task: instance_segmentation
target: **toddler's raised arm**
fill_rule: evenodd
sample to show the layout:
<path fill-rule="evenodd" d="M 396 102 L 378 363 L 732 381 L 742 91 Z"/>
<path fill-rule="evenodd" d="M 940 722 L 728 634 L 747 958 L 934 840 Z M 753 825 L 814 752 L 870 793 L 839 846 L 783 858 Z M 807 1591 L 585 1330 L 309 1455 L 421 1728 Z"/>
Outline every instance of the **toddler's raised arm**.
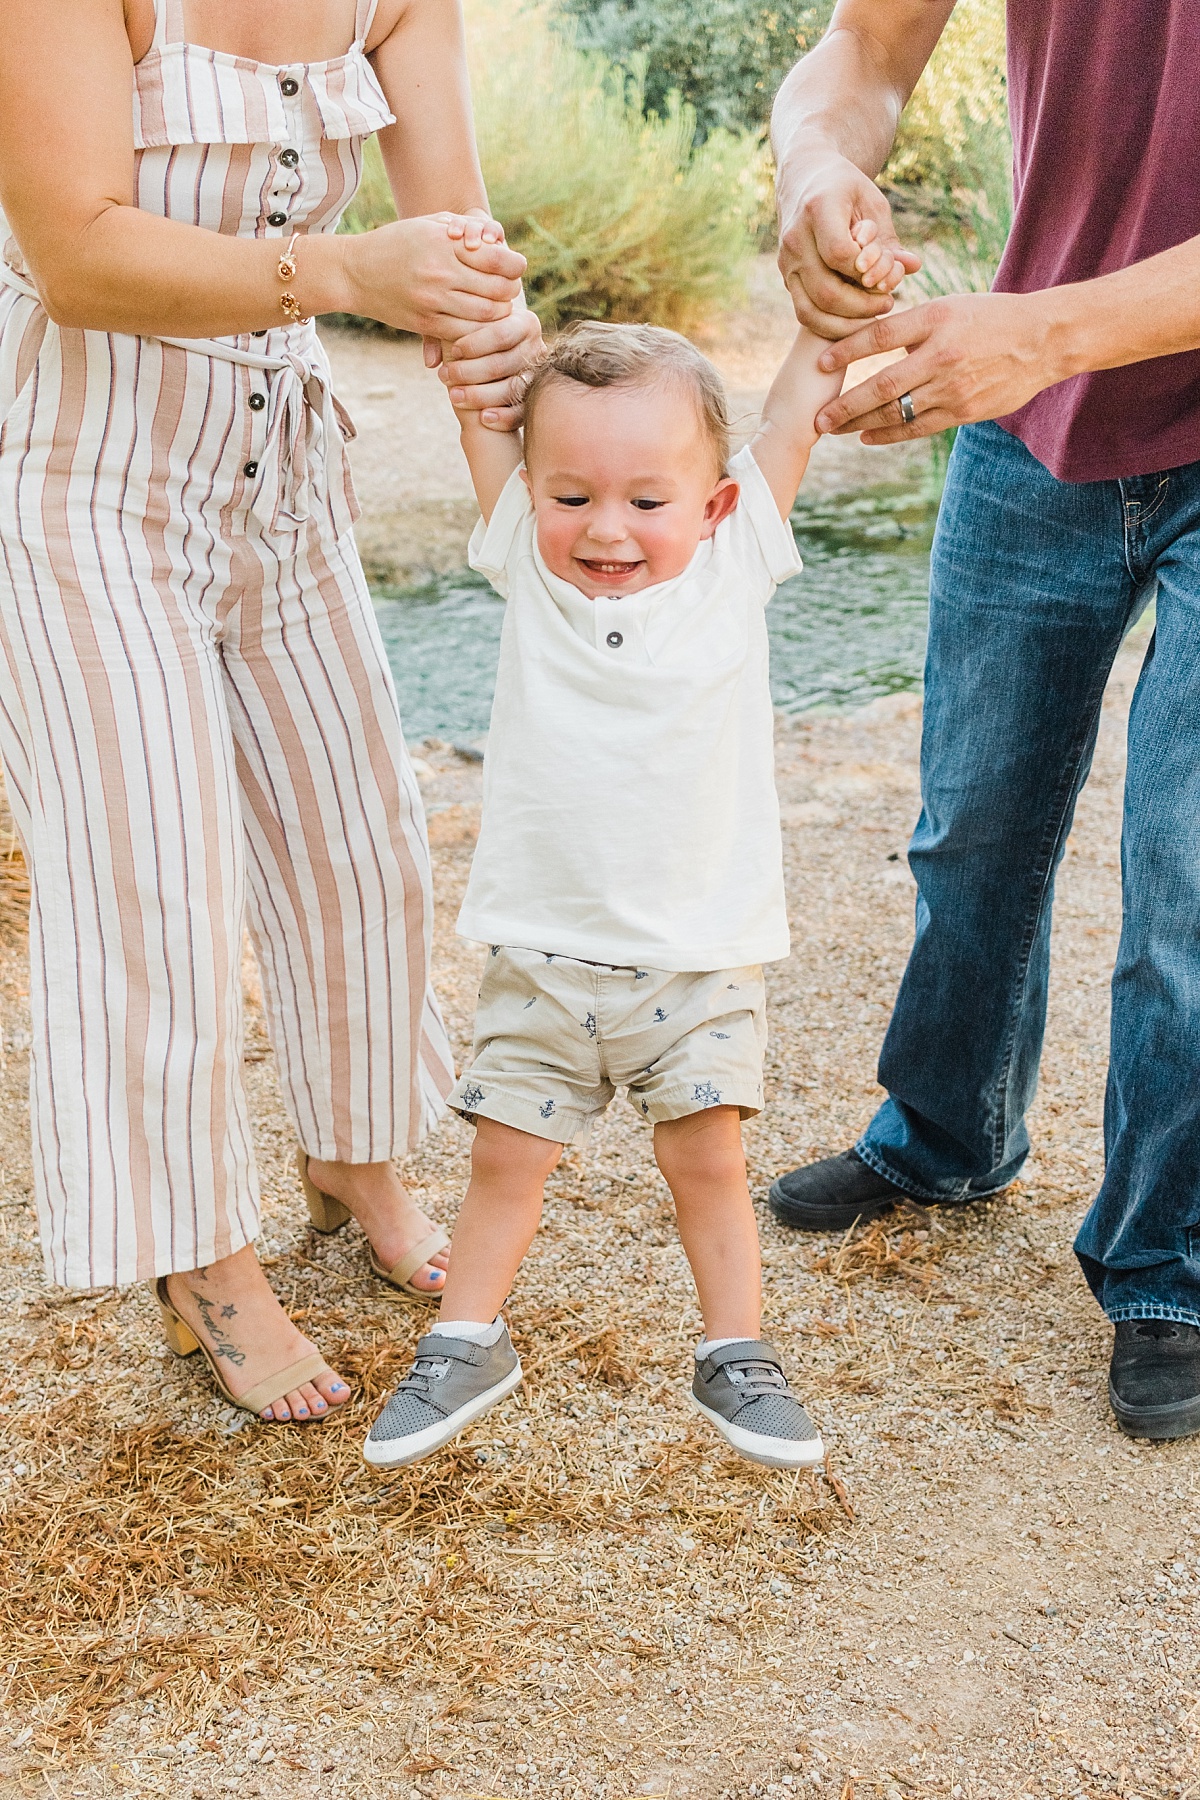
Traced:
<path fill-rule="evenodd" d="M 819 435 L 814 422 L 818 410 L 841 391 L 842 373 L 831 375 L 817 368 L 817 358 L 827 346 L 825 340 L 801 327 L 767 395 L 758 431 L 750 444 L 751 451 L 770 488 L 783 518 L 789 517 L 813 446 Z"/>

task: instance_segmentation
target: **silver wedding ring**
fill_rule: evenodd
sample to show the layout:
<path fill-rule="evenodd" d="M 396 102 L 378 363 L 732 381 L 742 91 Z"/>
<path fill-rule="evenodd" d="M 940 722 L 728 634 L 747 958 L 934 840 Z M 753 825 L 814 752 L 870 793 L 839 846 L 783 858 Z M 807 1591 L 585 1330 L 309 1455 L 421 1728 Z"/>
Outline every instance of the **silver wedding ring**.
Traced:
<path fill-rule="evenodd" d="M 913 424 L 916 417 L 916 411 L 911 394 L 906 392 L 899 397 L 899 404 L 903 422 L 907 425 Z"/>

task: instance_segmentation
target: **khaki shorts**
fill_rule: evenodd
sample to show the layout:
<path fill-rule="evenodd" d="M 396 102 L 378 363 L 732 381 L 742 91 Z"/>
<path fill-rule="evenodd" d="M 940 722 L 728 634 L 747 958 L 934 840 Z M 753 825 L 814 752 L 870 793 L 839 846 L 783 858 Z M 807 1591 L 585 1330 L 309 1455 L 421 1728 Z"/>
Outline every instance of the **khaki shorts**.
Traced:
<path fill-rule="evenodd" d="M 763 1063 L 767 1037 L 764 981 L 761 966 L 699 974 L 611 967 L 538 952 L 495 946 L 487 958 L 476 1012 L 473 1060 L 451 1094 L 449 1104 L 469 1120 L 482 1115 L 543 1138 L 567 1144 L 583 1136 L 622 1086 L 639 1115 L 654 1123 L 684 1117 L 716 1105 L 736 1105 L 745 1118 L 763 1106 Z"/>

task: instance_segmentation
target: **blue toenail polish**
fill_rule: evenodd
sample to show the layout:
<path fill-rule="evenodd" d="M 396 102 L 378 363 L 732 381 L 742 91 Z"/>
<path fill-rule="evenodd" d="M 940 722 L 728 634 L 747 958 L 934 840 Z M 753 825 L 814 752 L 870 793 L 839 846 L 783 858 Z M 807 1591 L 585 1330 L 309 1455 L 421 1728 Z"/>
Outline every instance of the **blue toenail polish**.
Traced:
<path fill-rule="evenodd" d="M 345 1385 L 339 1381 L 334 1383 L 332 1391 L 337 1392 L 345 1391 Z"/>

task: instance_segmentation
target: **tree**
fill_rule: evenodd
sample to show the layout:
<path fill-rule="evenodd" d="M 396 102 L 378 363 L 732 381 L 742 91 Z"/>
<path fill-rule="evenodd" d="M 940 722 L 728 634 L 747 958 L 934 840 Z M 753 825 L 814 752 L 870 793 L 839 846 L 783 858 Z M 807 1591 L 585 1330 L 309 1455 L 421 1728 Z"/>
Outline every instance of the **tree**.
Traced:
<path fill-rule="evenodd" d="M 833 9 L 833 0 L 819 0 L 813 5 L 771 5 L 762 0 L 561 0 L 561 17 L 571 21 L 579 47 L 594 50 L 639 76 L 647 110 L 663 116 L 669 95 L 675 91 L 695 110 L 698 142 L 720 127 L 736 133 L 765 126 L 777 88 L 796 60 L 819 39 Z"/>

